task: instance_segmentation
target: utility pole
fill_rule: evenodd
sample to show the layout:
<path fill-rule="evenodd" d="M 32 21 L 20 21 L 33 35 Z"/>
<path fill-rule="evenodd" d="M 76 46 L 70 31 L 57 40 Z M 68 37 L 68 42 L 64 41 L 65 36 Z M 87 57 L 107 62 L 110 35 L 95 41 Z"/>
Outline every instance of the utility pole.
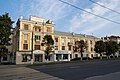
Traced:
<path fill-rule="evenodd" d="M 33 30 L 32 32 L 32 36 L 31 40 L 32 38 L 31 43 L 31 64 L 33 64 Z"/>

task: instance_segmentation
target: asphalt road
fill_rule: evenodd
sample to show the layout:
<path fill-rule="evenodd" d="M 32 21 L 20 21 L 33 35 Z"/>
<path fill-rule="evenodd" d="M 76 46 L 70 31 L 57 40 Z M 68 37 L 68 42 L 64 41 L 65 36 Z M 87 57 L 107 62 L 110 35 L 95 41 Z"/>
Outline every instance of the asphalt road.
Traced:
<path fill-rule="evenodd" d="M 32 66 L 31 68 L 37 71 L 44 72 L 42 73 L 48 74 L 52 76 L 57 77 L 61 79 L 68 80 L 84 80 L 90 77 L 105 75 L 117 72 L 120 72 L 120 60 L 115 60 L 111 61 L 100 61 L 96 62 L 98 61 L 92 62 L 80 62 L 70 63 L 58 64 L 50 65 L 36 66 Z M 118 80 L 120 80 L 119 78 Z"/>

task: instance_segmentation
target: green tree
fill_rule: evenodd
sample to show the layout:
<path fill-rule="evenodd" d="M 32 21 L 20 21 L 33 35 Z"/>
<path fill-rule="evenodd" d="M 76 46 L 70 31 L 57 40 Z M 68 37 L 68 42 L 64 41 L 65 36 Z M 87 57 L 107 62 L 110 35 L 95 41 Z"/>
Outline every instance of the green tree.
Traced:
<path fill-rule="evenodd" d="M 85 51 L 87 44 L 83 41 L 85 40 L 79 40 L 81 41 L 76 41 L 75 44 L 74 48 L 74 52 L 79 52 L 81 56 L 81 61 L 83 58 L 83 52 Z"/>
<path fill-rule="evenodd" d="M 49 60 L 49 56 L 50 52 L 54 52 L 51 50 L 55 47 L 53 47 L 54 43 L 54 41 L 51 35 L 45 35 L 44 37 L 41 45 L 44 46 L 46 47 L 44 48 L 46 48 L 44 52 L 46 53 L 45 58 L 47 60 Z"/>
<path fill-rule="evenodd" d="M 5 54 L 9 52 L 8 51 L 6 47 L 6 46 L 10 45 L 10 38 L 9 38 L 11 34 L 11 32 L 13 21 L 11 20 L 11 16 L 10 18 L 8 13 L 4 13 L 6 14 L 0 15 L 0 63 L 1 61 L 1 57 L 5 55 L 7 55 Z"/>
<path fill-rule="evenodd" d="M 106 50 L 106 46 L 104 42 L 100 40 L 101 41 L 97 41 L 95 44 L 94 52 L 95 50 L 95 52 L 100 54 L 100 59 L 102 59 L 102 55 L 105 51 Z"/>
<path fill-rule="evenodd" d="M 105 42 L 106 44 L 106 54 L 108 57 L 108 59 L 111 54 L 114 56 L 116 55 L 114 54 L 118 51 L 118 47 L 119 47 L 117 43 L 118 42 L 111 41 Z"/>

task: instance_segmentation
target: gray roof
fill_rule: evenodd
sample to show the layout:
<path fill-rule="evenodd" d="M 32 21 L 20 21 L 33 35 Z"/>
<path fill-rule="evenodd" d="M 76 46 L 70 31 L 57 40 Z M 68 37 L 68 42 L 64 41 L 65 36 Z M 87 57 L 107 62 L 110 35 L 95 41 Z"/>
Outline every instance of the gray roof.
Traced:
<path fill-rule="evenodd" d="M 65 36 L 63 35 L 68 36 L 73 37 L 71 36 L 78 37 L 82 37 L 94 39 L 100 39 L 96 37 L 91 35 L 82 34 L 78 34 L 71 32 L 73 33 L 69 32 L 64 32 L 58 31 L 54 31 L 55 36 L 56 35 L 58 35 Z"/>

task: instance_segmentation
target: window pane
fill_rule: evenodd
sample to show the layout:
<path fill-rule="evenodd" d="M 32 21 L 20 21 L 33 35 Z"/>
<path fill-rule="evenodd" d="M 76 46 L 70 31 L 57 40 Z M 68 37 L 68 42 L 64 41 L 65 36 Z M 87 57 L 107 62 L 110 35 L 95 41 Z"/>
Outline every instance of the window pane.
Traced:
<path fill-rule="evenodd" d="M 3 61 L 7 61 L 7 56 L 3 56 Z"/>
<path fill-rule="evenodd" d="M 24 24 L 24 30 L 28 30 L 28 25 L 26 24 Z"/>
<path fill-rule="evenodd" d="M 71 50 L 71 46 L 68 46 L 69 50 Z"/>
<path fill-rule="evenodd" d="M 68 59 L 68 54 L 63 54 L 63 59 Z"/>
<path fill-rule="evenodd" d="M 78 54 L 75 54 L 75 58 L 78 58 Z"/>
<path fill-rule="evenodd" d="M 58 61 L 62 58 L 62 54 L 56 54 L 56 60 L 58 60 Z"/>
<path fill-rule="evenodd" d="M 35 50 L 40 50 L 40 45 L 35 45 Z"/>
<path fill-rule="evenodd" d="M 65 46 L 62 46 L 62 50 L 65 50 Z"/>
<path fill-rule="evenodd" d="M 58 38 L 55 38 L 55 42 L 58 42 Z"/>
<path fill-rule="evenodd" d="M 40 40 L 41 37 L 39 35 L 35 35 L 35 40 Z"/>
<path fill-rule="evenodd" d="M 24 62 L 31 61 L 31 54 L 22 54 L 22 62 Z"/>
<path fill-rule="evenodd" d="M 51 28 L 49 27 L 47 27 L 47 32 L 51 32 Z"/>
<path fill-rule="evenodd" d="M 58 50 L 58 46 L 55 46 L 55 50 Z"/>
<path fill-rule="evenodd" d="M 23 49 L 27 50 L 28 48 L 28 44 L 23 44 Z"/>

